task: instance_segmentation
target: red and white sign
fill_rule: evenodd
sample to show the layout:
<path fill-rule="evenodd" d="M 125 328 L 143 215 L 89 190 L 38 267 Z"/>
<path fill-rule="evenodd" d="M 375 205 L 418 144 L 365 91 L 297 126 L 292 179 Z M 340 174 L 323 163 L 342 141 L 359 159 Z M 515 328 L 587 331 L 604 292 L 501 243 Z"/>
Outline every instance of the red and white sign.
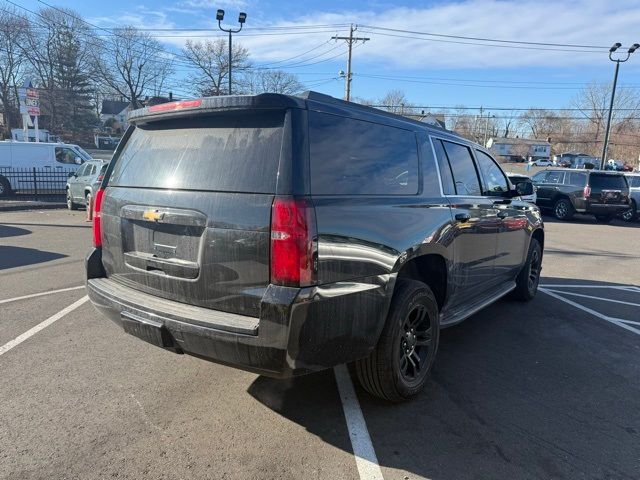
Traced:
<path fill-rule="evenodd" d="M 39 116 L 40 114 L 40 110 L 39 106 L 36 106 L 32 107 L 27 107 L 27 113 L 32 116 Z"/>

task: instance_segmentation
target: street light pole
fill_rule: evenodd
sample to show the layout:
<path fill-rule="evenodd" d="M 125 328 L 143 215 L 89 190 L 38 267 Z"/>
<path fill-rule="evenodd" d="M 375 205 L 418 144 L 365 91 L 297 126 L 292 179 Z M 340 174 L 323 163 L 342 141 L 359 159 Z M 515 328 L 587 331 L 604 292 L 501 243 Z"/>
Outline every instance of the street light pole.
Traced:
<path fill-rule="evenodd" d="M 609 51 L 609 59 L 616 63 L 612 88 L 609 111 L 606 125 L 604 142 L 601 160 L 600 169 L 604 171 L 607 158 L 609 143 L 610 129 L 615 97 L 620 64 L 626 62 L 630 57 L 630 55 L 640 48 L 640 44 L 636 43 L 631 46 L 626 53 L 626 57 L 614 59 L 611 55 L 619 49 L 622 45 L 618 42 L 611 47 Z"/>
<path fill-rule="evenodd" d="M 236 29 L 232 29 L 230 28 L 226 29 L 221 26 L 221 22 L 224 18 L 225 13 L 223 9 L 218 9 L 216 14 L 216 18 L 218 22 L 219 29 L 225 32 L 228 32 L 229 59 L 228 60 L 228 94 L 231 95 L 232 93 L 232 33 L 237 33 L 241 31 L 243 26 L 246 21 L 247 14 L 243 12 L 240 13 L 238 20 L 240 27 Z"/>

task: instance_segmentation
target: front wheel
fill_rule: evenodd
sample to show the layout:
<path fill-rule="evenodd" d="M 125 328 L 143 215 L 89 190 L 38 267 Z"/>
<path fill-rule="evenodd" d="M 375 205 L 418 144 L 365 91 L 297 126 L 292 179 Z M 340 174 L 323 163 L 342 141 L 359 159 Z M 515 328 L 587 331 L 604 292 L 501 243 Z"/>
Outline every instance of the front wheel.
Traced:
<path fill-rule="evenodd" d="M 76 210 L 78 206 L 74 203 L 72 194 L 71 193 L 69 188 L 67 188 L 66 193 L 66 200 L 67 208 L 70 210 Z"/>
<path fill-rule="evenodd" d="M 0 176 L 0 198 L 4 197 L 8 197 L 11 193 L 11 187 L 9 181 L 4 177 Z"/>
<path fill-rule="evenodd" d="M 559 199 L 554 206 L 554 214 L 557 219 L 563 221 L 569 220 L 573 217 L 574 211 L 573 205 L 571 204 L 570 200 L 566 199 Z"/>
<path fill-rule="evenodd" d="M 439 339 L 439 319 L 437 302 L 430 288 L 422 282 L 400 278 L 396 282 L 395 291 L 386 322 L 376 347 L 369 357 L 356 361 L 355 366 L 358 378 L 363 388 L 373 395 L 389 401 L 396 402 L 408 399 L 418 394 L 425 386 L 437 351 Z"/>

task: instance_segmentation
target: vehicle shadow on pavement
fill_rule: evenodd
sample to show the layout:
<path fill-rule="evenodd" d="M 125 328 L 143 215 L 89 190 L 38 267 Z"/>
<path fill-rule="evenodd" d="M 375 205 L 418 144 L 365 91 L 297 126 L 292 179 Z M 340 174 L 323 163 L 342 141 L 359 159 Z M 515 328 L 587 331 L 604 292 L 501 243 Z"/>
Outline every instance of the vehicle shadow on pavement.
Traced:
<path fill-rule="evenodd" d="M 638 466 L 637 447 L 640 442 L 640 337 L 541 292 L 530 304 L 503 299 L 459 325 L 442 331 L 439 353 L 426 391 L 410 402 L 395 405 L 373 398 L 356 385 L 361 405 L 377 456 L 386 478 L 421 477 L 432 479 L 620 478 L 637 478 Z M 331 386 L 325 377 L 313 375 L 288 382 L 285 388 L 279 381 L 259 378 L 249 392 L 263 403 L 327 441 L 351 450 L 343 435 L 334 434 L 344 420 L 341 412 L 333 407 L 329 416 L 325 402 L 335 397 L 325 391 Z M 544 284 L 607 285 L 599 282 L 545 278 Z M 610 289 L 604 294 L 611 298 L 640 294 L 630 291 Z M 617 308 L 614 302 L 605 308 Z"/>
<path fill-rule="evenodd" d="M 603 224 L 596 221 L 595 217 L 585 214 L 575 214 L 571 220 L 563 221 L 557 219 L 547 213 L 543 213 L 543 219 L 545 223 L 572 224 L 570 223 L 580 224 L 603 225 Z M 640 228 L 640 222 L 634 221 L 626 222 L 618 218 L 605 225 L 609 225 L 615 227 Z"/>
<path fill-rule="evenodd" d="M 0 246 L 0 270 L 42 263 L 63 258 L 69 256 L 63 254 L 52 252 L 44 251 L 36 249 L 12 246 Z"/>
<path fill-rule="evenodd" d="M 32 233 L 31 231 L 23 228 L 15 227 L 7 225 L 0 224 L 0 238 L 6 238 L 25 235 L 28 235 Z"/>

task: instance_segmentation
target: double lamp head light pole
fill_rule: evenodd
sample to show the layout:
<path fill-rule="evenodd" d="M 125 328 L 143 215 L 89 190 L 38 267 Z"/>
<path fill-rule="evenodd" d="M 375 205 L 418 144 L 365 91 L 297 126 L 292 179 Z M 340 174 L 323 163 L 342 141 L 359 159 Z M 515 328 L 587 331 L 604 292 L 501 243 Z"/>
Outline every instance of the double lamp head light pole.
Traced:
<path fill-rule="evenodd" d="M 603 148 L 600 168 L 604 170 L 607 160 L 607 156 L 609 144 L 610 128 L 615 97 L 618 76 L 620 64 L 626 62 L 635 51 L 640 48 L 640 44 L 636 43 L 631 46 L 626 53 L 626 56 L 621 56 L 614 59 L 613 54 L 623 45 L 618 42 L 611 47 L 609 51 L 609 59 L 616 63 L 609 110 L 605 133 L 604 143 Z"/>
<path fill-rule="evenodd" d="M 232 33 L 237 33 L 241 31 L 244 24 L 246 22 L 247 14 L 243 12 L 239 12 L 238 22 L 240 25 L 240 27 L 235 29 L 227 28 L 222 27 L 221 23 L 224 18 L 225 13 L 223 9 L 218 9 L 216 15 L 216 19 L 218 22 L 219 29 L 225 32 L 228 32 L 228 45 L 229 49 L 228 72 L 228 94 L 231 95 L 232 93 Z"/>

